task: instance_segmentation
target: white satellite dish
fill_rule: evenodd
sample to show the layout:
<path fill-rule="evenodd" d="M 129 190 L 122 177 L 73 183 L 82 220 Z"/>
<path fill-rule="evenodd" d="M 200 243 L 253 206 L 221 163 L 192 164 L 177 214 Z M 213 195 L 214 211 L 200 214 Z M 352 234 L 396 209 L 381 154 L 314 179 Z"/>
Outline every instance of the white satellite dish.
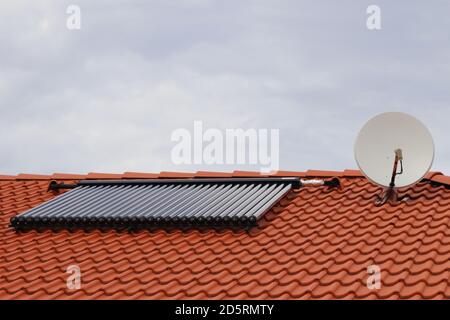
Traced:
<path fill-rule="evenodd" d="M 417 119 L 407 114 L 398 112 L 389 112 L 380 114 L 369 120 L 360 131 L 356 140 L 355 147 L 355 155 L 356 161 L 361 171 L 369 180 L 378 185 L 390 189 L 390 193 L 394 193 L 394 188 L 410 186 L 416 183 L 422 179 L 430 169 L 434 158 L 434 145 L 432 137 L 427 128 Z"/>

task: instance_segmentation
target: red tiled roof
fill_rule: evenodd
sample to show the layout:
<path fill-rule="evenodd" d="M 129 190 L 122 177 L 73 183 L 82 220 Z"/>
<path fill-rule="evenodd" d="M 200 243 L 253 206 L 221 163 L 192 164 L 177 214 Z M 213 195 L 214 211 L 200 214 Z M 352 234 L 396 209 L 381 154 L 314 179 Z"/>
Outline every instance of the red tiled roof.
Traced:
<path fill-rule="evenodd" d="M 304 172 L 279 172 L 274 176 L 327 177 L 339 177 L 342 188 L 306 187 L 291 192 L 264 217 L 260 226 L 249 231 L 142 231 L 137 233 L 66 231 L 17 233 L 9 227 L 9 218 L 54 197 L 55 193 L 47 191 L 49 181 L 53 179 L 67 181 L 91 178 L 95 179 L 241 176 L 260 176 L 259 173 L 235 172 L 230 174 L 201 172 L 189 174 L 170 173 L 154 174 L 141 173 L 72 175 L 68 174 L 0 176 L 0 299 L 41 299 L 62 298 L 85 299 L 97 298 L 118 299 L 169 299 L 184 298 L 191 299 L 214 298 L 244 299 L 373 298 L 450 298 L 450 178 L 439 173 L 427 175 L 426 180 L 400 193 L 410 199 L 395 206 L 375 207 L 374 198 L 381 189 L 369 183 L 357 170 L 346 170 L 342 172 L 310 171 Z M 66 270 L 69 265 L 78 265 L 81 270 L 81 290 L 71 290 L 66 287 L 67 274 Z M 367 267 L 374 264 L 381 268 L 381 289 L 369 290 L 366 285 Z"/>

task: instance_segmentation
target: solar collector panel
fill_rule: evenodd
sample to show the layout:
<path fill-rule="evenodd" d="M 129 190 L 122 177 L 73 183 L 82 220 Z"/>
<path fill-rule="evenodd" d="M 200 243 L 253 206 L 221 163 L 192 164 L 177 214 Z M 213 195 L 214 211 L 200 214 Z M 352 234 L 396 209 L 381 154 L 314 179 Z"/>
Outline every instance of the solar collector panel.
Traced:
<path fill-rule="evenodd" d="M 123 190 L 119 198 L 113 202 L 109 203 L 107 207 L 97 209 L 93 215 L 100 223 L 105 219 L 110 222 L 116 221 L 118 217 L 120 217 L 123 210 L 131 209 L 131 208 L 140 203 L 140 199 L 150 190 L 146 190 L 142 185 L 137 188 L 133 188 L 128 190 Z"/>
<path fill-rule="evenodd" d="M 67 221 L 70 217 L 70 213 L 66 211 L 65 213 L 61 212 L 60 208 L 63 207 L 68 208 L 75 203 L 79 201 L 77 200 L 81 197 L 87 200 L 90 198 L 84 195 L 89 195 L 89 190 L 80 190 L 83 191 L 75 195 L 68 193 L 66 197 L 61 197 L 63 201 L 58 202 L 59 198 L 55 198 L 53 202 L 52 200 L 37 207 L 24 214 L 27 219 L 26 220 L 29 224 L 38 226 L 43 225 L 47 223 L 52 223 L 56 224 L 59 220 L 59 216 L 64 216 L 64 220 Z M 48 204 L 48 209 L 45 208 L 46 204 Z M 42 214 L 43 211 L 46 214 Z M 76 189 L 72 191 L 77 191 Z"/>
<path fill-rule="evenodd" d="M 221 190 L 221 187 L 217 185 L 214 185 L 208 188 L 206 186 L 203 191 L 204 192 L 199 193 L 192 198 L 179 205 L 177 208 L 167 213 L 167 217 L 173 218 L 177 219 L 182 217 L 185 212 L 189 212 L 188 213 L 191 217 L 193 213 L 198 206 L 198 204 L 202 204 L 204 199 L 208 199 L 217 192 L 217 189 Z"/>
<path fill-rule="evenodd" d="M 94 208 L 90 208 L 88 215 L 97 216 L 102 217 L 100 216 L 104 216 L 113 217 L 119 215 L 125 210 L 131 210 L 135 208 L 137 204 L 141 203 L 142 199 L 148 195 L 149 191 L 154 191 L 153 189 L 147 190 L 144 186 L 140 186 L 137 188 L 128 190 L 129 194 L 127 196 L 127 191 L 124 191 L 123 198 L 127 201 L 119 200 L 117 201 L 117 205 L 112 206 L 110 205 L 106 212 L 101 210 L 98 210 Z"/>
<path fill-rule="evenodd" d="M 180 186 L 164 186 L 159 190 L 153 196 L 149 195 L 148 199 L 147 199 L 142 203 L 138 204 L 138 207 L 136 211 L 130 214 L 131 217 L 138 218 L 142 217 L 148 210 L 150 208 L 154 206 L 154 204 L 161 200 L 164 196 L 169 196 L 175 192 L 175 190 L 180 188 Z"/>
<path fill-rule="evenodd" d="M 120 192 L 123 186 L 117 189 L 113 189 L 109 186 L 100 186 L 97 188 L 91 188 L 93 189 L 85 188 L 87 193 L 82 197 L 83 201 L 78 201 L 81 197 L 73 199 L 70 203 L 64 206 L 59 205 L 54 209 L 58 211 L 58 216 L 62 216 L 69 217 L 83 214 L 85 208 L 100 206 L 105 203 L 110 199 L 114 199 Z M 108 194 L 107 198 L 103 195 Z"/>
<path fill-rule="evenodd" d="M 82 181 L 73 189 L 13 218 L 11 222 L 12 226 L 19 230 L 38 228 L 114 228 L 118 229 L 127 228 L 146 228 L 167 226 L 184 227 L 249 226 L 254 225 L 260 217 L 294 186 L 300 186 L 299 179 L 268 178 L 264 179 L 207 179 L 116 181 Z"/>
<path fill-rule="evenodd" d="M 72 190 L 68 196 L 55 198 L 54 201 L 49 201 L 41 204 L 31 209 L 22 215 L 25 215 L 31 217 L 37 214 L 42 210 L 49 208 L 47 212 L 49 213 L 54 210 L 56 206 L 60 203 L 70 203 L 71 199 L 72 199 L 78 196 L 78 195 L 87 192 L 81 187 L 76 189 Z"/>
<path fill-rule="evenodd" d="M 124 203 L 120 210 L 116 210 L 117 215 L 122 215 L 127 216 L 131 218 L 140 210 L 144 210 L 145 205 L 149 205 L 152 201 L 157 201 L 166 189 L 167 191 L 167 186 L 156 186 L 150 189 L 146 189 L 143 185 L 143 191 L 138 197 L 134 198 L 133 203 L 128 205 Z"/>
<path fill-rule="evenodd" d="M 226 208 L 225 209 L 220 216 L 227 221 L 232 217 L 233 213 L 233 212 L 237 212 L 244 202 L 245 203 L 251 197 L 255 194 L 248 191 L 254 190 L 253 191 L 258 193 L 260 192 L 259 187 L 258 185 L 252 184 L 246 187 L 242 192 L 243 193 L 239 193 L 233 197 L 231 205 L 230 205 Z"/>
<path fill-rule="evenodd" d="M 125 212 L 130 212 L 126 215 L 129 217 L 137 216 L 141 214 L 146 212 L 149 208 L 155 205 L 161 199 L 165 197 L 170 197 L 175 194 L 180 187 L 178 186 L 164 186 L 160 188 L 157 187 L 147 190 L 142 200 L 135 203 L 134 206 L 129 206 Z"/>
<path fill-rule="evenodd" d="M 255 204 L 255 206 L 250 210 L 246 213 L 246 216 L 254 216 L 257 220 L 269 209 L 274 205 L 274 203 L 278 201 L 274 201 L 274 199 L 280 199 L 289 192 L 290 188 L 290 186 L 280 186 L 274 190 L 259 202 Z"/>
<path fill-rule="evenodd" d="M 243 203 L 236 209 L 234 214 L 231 218 L 236 218 L 236 214 L 241 211 L 244 217 L 252 207 L 253 208 L 259 200 L 260 199 L 265 196 L 274 189 L 276 188 L 276 185 L 266 186 L 268 185 L 264 186 L 260 186 L 258 191 L 253 194 Z"/>
<path fill-rule="evenodd" d="M 238 188 L 239 190 L 239 185 L 229 185 L 222 193 L 217 195 L 209 200 L 203 207 L 199 207 L 197 212 L 192 215 L 192 219 L 196 219 L 201 222 L 208 220 L 212 220 L 211 216 L 217 216 L 217 213 L 223 210 L 223 205 L 226 198 L 235 193 Z"/>
<path fill-rule="evenodd" d="M 82 218 L 88 216 L 90 211 L 96 211 L 98 215 L 107 217 L 107 216 L 111 215 L 111 208 L 115 208 L 117 206 L 125 199 L 130 202 L 133 189 L 140 187 L 138 186 L 122 186 L 116 189 L 111 187 L 107 187 L 99 190 L 95 190 L 96 193 L 90 196 L 89 202 L 78 205 L 71 208 L 70 215 L 71 216 Z"/>
<path fill-rule="evenodd" d="M 181 206 L 190 201 L 194 199 L 195 196 L 199 195 L 203 195 L 209 189 L 203 185 L 199 185 L 194 187 L 195 188 L 190 187 L 190 190 L 182 195 L 174 198 L 173 201 L 170 199 L 166 199 L 167 205 L 157 212 L 151 213 L 161 218 L 169 218 L 172 212 L 176 210 Z"/>
<path fill-rule="evenodd" d="M 89 209 L 98 210 L 98 214 L 102 216 L 104 220 L 110 219 L 111 211 L 109 210 L 118 204 L 129 195 L 131 194 L 132 188 L 136 188 L 136 186 L 120 186 L 122 187 L 115 190 L 111 187 L 108 187 L 97 190 L 95 194 L 90 196 L 90 199 L 88 203 L 73 206 L 69 212 L 68 221 L 71 226 L 83 225 L 93 221 L 88 215 Z M 98 202 L 97 203 L 96 198 L 98 198 Z"/>
<path fill-rule="evenodd" d="M 170 210 L 192 194 L 192 193 L 197 191 L 201 187 L 199 186 L 192 185 L 184 188 L 181 188 L 174 192 L 171 197 L 165 197 L 158 203 L 153 204 L 150 208 L 147 208 L 147 212 L 144 214 L 148 214 L 157 219 L 157 221 L 161 221 L 167 211 Z"/>

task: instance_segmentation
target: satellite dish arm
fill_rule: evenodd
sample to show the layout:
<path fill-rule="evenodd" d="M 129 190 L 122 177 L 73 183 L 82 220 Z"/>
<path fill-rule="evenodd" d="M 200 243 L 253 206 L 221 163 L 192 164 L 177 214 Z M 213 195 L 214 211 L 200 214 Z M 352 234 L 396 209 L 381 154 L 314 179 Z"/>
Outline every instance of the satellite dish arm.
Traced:
<path fill-rule="evenodd" d="M 403 173 L 403 165 L 402 161 L 403 159 L 402 154 L 402 150 L 401 149 L 397 149 L 393 152 L 395 152 L 395 157 L 391 179 L 389 187 L 385 190 L 381 196 L 378 196 L 378 198 L 375 203 L 379 206 L 384 204 L 387 202 L 391 202 L 389 203 L 393 204 L 397 203 L 397 194 L 395 189 L 395 180 L 396 176 Z M 400 170 L 401 171 L 397 172 L 398 166 L 399 163 L 400 165 Z"/>
<path fill-rule="evenodd" d="M 391 188 L 395 187 L 395 180 L 396 176 L 403 173 L 403 166 L 402 161 L 403 159 L 402 154 L 402 150 L 400 149 L 396 149 L 395 152 L 395 157 L 392 174 L 391 178 L 390 185 Z M 400 164 L 400 172 L 397 172 L 398 164 L 399 162 Z"/>

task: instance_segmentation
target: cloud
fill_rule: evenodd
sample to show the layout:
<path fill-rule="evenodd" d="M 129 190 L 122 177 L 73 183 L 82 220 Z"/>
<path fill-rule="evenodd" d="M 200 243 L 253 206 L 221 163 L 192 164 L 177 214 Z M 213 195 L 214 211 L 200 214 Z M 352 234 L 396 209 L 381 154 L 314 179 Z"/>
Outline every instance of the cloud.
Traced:
<path fill-rule="evenodd" d="M 283 169 L 290 170 L 354 168 L 353 143 L 359 129 L 369 117 L 384 111 L 405 111 L 423 120 L 434 136 L 437 151 L 434 170 L 450 172 L 450 153 L 448 145 L 450 58 L 448 4 L 436 4 L 378 1 L 382 16 L 382 31 L 369 31 L 366 27 L 366 7 L 373 3 L 293 1 L 149 1 L 25 1 L 1 2 L 0 7 L 0 164 L 1 173 L 35 172 L 40 173 L 106 171 L 216 170 L 255 169 L 259 167 L 176 166 L 170 161 L 171 132 L 178 128 L 192 129 L 194 120 L 202 120 L 207 128 L 280 128 L 280 164 Z M 66 9 L 69 4 L 80 5 L 82 17 L 81 31 L 71 31 L 66 28 Z"/>

